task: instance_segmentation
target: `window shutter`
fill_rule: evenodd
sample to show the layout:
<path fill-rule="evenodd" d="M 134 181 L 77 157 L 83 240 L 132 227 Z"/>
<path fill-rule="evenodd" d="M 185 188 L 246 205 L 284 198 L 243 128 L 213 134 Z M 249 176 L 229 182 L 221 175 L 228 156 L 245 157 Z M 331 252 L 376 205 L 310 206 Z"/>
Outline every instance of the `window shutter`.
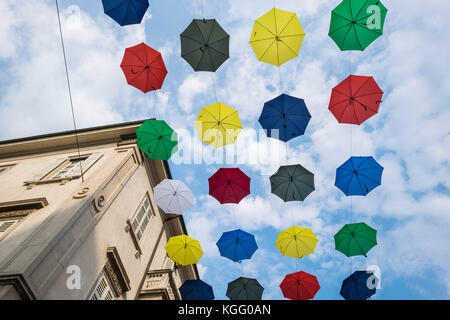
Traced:
<path fill-rule="evenodd" d="M 59 158 L 55 159 L 51 159 L 53 160 L 45 167 L 40 171 L 34 174 L 29 180 L 30 181 L 39 181 L 60 165 L 68 159 L 66 158 Z"/>
<path fill-rule="evenodd" d="M 173 270 L 174 268 L 174 263 L 170 258 L 166 257 L 163 267 L 163 270 L 169 269 L 167 270 Z"/>
<path fill-rule="evenodd" d="M 102 153 L 92 153 L 88 158 L 81 163 L 81 168 L 80 167 L 79 163 L 76 163 L 72 169 L 66 173 L 65 177 L 77 177 L 81 176 L 81 169 L 82 169 L 83 170 L 83 174 L 88 171 L 88 169 L 94 165 L 103 155 Z"/>
<path fill-rule="evenodd" d="M 113 300 L 114 296 L 111 288 L 103 272 L 98 282 L 94 291 L 89 300 Z"/>
<path fill-rule="evenodd" d="M 20 219 L 14 219 L 12 220 L 6 220 L 0 221 L 0 238 L 4 235 L 20 221 Z"/>

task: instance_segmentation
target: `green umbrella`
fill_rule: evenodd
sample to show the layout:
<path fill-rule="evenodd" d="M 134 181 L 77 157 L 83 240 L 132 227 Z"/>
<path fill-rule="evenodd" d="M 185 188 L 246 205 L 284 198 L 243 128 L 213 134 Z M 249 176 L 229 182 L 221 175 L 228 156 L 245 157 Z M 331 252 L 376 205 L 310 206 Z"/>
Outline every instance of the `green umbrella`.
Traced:
<path fill-rule="evenodd" d="M 364 255 L 365 257 L 369 250 L 377 244 L 376 235 L 376 230 L 364 223 L 354 223 L 352 224 L 347 224 L 340 230 L 336 233 L 334 237 L 335 241 L 335 249 L 343 253 L 348 257 L 360 255 Z"/>
<path fill-rule="evenodd" d="M 196 71 L 210 71 L 215 72 L 229 57 L 229 36 L 222 28 L 215 19 L 194 19 L 191 23 L 180 35 L 181 41 L 181 55 L 192 67 Z"/>
<path fill-rule="evenodd" d="M 228 286 L 226 296 L 231 300 L 261 300 L 264 288 L 262 287 L 256 279 L 241 277 L 229 283 L 228 282 Z"/>
<path fill-rule="evenodd" d="M 150 119 L 145 121 L 136 131 L 138 147 L 151 159 L 167 160 L 178 150 L 177 147 L 178 142 L 176 133 L 164 120 L 154 120 Z"/>
<path fill-rule="evenodd" d="M 383 28 L 387 10 L 381 2 L 377 0 L 343 0 L 332 12 L 329 33 L 329 35 L 335 42 L 342 51 L 351 50 L 357 50 L 362 51 L 383 33 Z"/>
<path fill-rule="evenodd" d="M 281 166 L 275 174 L 270 177 L 271 187 L 271 192 L 278 196 L 286 202 L 291 201 L 303 201 L 309 194 L 315 190 L 314 181 L 314 174 L 309 171 L 299 164 L 295 165 Z"/>

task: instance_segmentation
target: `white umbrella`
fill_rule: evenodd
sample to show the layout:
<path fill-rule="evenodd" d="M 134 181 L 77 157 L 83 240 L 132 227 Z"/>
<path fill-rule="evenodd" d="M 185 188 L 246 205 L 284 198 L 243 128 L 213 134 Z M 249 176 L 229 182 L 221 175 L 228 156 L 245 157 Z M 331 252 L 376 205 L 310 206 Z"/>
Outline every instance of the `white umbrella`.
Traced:
<path fill-rule="evenodd" d="M 165 179 L 157 185 L 154 189 L 154 196 L 156 204 L 166 213 L 173 213 L 180 214 L 193 206 L 194 195 L 191 191 L 183 182 L 178 180 Z"/>

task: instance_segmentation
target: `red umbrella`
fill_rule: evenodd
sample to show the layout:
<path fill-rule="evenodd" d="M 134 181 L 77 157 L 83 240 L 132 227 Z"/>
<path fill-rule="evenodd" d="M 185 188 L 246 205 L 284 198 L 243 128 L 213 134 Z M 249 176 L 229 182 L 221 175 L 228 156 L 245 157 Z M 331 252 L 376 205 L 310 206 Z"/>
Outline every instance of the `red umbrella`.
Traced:
<path fill-rule="evenodd" d="M 238 203 L 250 193 L 250 178 L 245 174 L 238 168 L 221 168 L 212 176 L 208 179 L 209 183 L 209 194 L 217 199 L 221 204 L 228 203 Z"/>
<path fill-rule="evenodd" d="M 280 286 L 284 296 L 285 297 L 292 300 L 306 300 L 313 299 L 316 294 L 320 288 L 320 286 L 316 277 L 312 275 L 302 271 L 286 275 Z"/>
<path fill-rule="evenodd" d="M 132 47 L 126 48 L 122 62 L 120 66 L 123 71 L 128 83 L 129 84 L 137 88 L 145 93 L 154 90 L 160 89 L 167 74 L 167 70 L 163 61 L 161 54 L 144 43 Z"/>
<path fill-rule="evenodd" d="M 329 105 L 329 109 L 337 119 L 339 123 L 356 124 L 360 125 L 366 120 L 377 113 L 383 94 L 383 92 L 372 77 L 366 76 L 359 76 L 351 75 L 348 77 L 334 88 L 333 88 Z"/>

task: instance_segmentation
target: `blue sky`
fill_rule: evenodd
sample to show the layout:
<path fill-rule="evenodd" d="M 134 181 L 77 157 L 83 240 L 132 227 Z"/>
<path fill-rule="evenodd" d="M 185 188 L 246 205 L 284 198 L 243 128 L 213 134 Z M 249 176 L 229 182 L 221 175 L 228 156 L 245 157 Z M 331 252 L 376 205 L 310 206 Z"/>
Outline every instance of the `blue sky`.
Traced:
<path fill-rule="evenodd" d="M 381 273 L 381 287 L 373 299 L 448 299 L 450 291 L 449 227 L 450 223 L 450 141 L 449 130 L 450 110 L 447 105 L 450 98 L 449 62 L 450 48 L 445 32 L 450 26 L 445 13 L 450 12 L 450 4 L 443 0 L 430 0 L 426 8 L 418 1 L 382 1 L 389 10 L 385 25 L 385 34 L 364 51 L 352 53 L 352 74 L 373 75 L 385 94 L 379 113 L 351 132 L 353 155 L 372 156 L 385 168 L 382 184 L 367 196 L 353 199 L 353 222 L 364 221 L 378 230 L 378 244 L 366 257 L 347 258 L 334 250 L 333 235 L 346 223 L 350 222 L 350 200 L 334 187 L 335 169 L 350 156 L 350 127 L 338 124 L 327 108 L 332 87 L 348 76 L 350 54 L 341 52 L 328 36 L 330 12 L 340 2 L 335 0 L 276 0 L 276 7 L 296 13 L 306 33 L 299 57 L 281 66 L 282 89 L 276 67 L 258 62 L 248 42 L 254 20 L 272 8 L 273 1 L 205 1 L 206 18 L 215 18 L 231 36 L 231 58 L 215 73 L 195 73 L 180 56 L 179 35 L 193 18 L 202 18 L 200 2 L 183 0 L 150 1 L 151 6 L 141 25 L 122 28 L 103 13 L 101 1 L 83 0 L 60 0 L 60 4 L 76 114 L 79 128 L 157 117 L 165 120 L 182 135 L 181 147 L 184 155 L 203 147 L 203 152 L 212 154 L 212 149 L 201 143 L 195 134 L 193 123 L 202 107 L 216 102 L 212 87 L 215 80 L 218 100 L 238 110 L 245 129 L 259 130 L 258 118 L 264 103 L 283 92 L 304 99 L 312 116 L 305 135 L 289 142 L 287 148 L 276 141 L 269 142 L 276 152 L 267 152 L 264 139 L 238 137 L 239 168 L 252 178 L 251 194 L 237 206 L 222 206 L 208 194 L 207 179 L 222 165 L 218 164 L 182 164 L 179 155 L 170 160 L 174 178 L 183 180 L 193 191 L 196 197 L 195 207 L 185 213 L 189 234 L 200 241 L 205 253 L 198 266 L 204 280 L 212 285 L 217 298 L 225 300 L 226 284 L 239 276 L 256 277 L 265 288 L 264 299 L 282 299 L 282 294 L 278 286 L 286 274 L 301 270 L 316 275 L 322 288 L 315 299 L 341 299 L 339 292 L 342 281 L 353 271 L 376 265 Z M 0 6 L 0 140 L 72 129 L 54 2 L 42 0 L 20 2 L 3 0 Z M 145 94 L 127 85 L 119 66 L 125 48 L 143 42 L 162 52 L 169 73 L 161 90 Z M 276 171 L 279 161 L 286 162 L 286 150 L 289 155 L 288 163 L 300 163 L 315 174 L 316 190 L 302 203 L 286 204 L 270 193 L 269 175 Z M 299 226 L 311 228 L 319 240 L 316 252 L 298 261 L 281 255 L 274 245 L 278 233 L 292 225 L 292 220 Z M 219 256 L 215 243 L 223 232 L 235 229 L 234 212 L 237 226 L 255 235 L 259 248 L 251 260 L 238 264 Z M 249 161 L 259 152 L 259 162 Z"/>

